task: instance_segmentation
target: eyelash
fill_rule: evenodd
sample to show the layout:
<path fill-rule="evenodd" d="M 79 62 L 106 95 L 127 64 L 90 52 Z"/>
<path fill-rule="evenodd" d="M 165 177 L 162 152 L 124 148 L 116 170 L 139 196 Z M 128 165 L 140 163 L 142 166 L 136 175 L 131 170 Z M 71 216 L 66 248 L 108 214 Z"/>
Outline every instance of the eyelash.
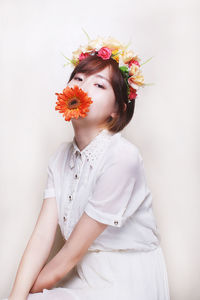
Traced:
<path fill-rule="evenodd" d="M 100 88 L 105 89 L 105 87 L 103 85 L 97 84 Z M 81 79 L 81 80 L 78 81 L 81 81 L 82 79 L 80 77 L 76 77 L 78 76 L 74 77 L 75 80 L 78 79 Z"/>

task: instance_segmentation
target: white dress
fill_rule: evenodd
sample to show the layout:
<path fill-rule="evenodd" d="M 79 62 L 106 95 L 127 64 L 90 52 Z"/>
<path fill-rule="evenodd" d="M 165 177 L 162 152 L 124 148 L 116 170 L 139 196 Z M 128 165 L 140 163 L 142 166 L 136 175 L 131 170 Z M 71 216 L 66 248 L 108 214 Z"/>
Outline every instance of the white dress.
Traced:
<path fill-rule="evenodd" d="M 147 185 L 142 157 L 138 148 L 122 136 L 120 132 L 113 134 L 104 128 L 81 152 L 75 141 L 61 143 L 56 152 L 49 158 L 47 183 L 44 192 L 44 199 L 51 197 L 56 197 L 60 228 L 64 239 L 67 240 L 84 211 L 91 217 L 100 222 L 107 224 L 108 226 L 89 248 L 87 252 L 74 268 L 52 289 L 43 289 L 42 293 L 29 294 L 27 300 L 43 299 L 90 300 L 170 300 L 167 271 L 164 256 L 160 244 L 161 238 L 153 214 L 151 193 Z"/>

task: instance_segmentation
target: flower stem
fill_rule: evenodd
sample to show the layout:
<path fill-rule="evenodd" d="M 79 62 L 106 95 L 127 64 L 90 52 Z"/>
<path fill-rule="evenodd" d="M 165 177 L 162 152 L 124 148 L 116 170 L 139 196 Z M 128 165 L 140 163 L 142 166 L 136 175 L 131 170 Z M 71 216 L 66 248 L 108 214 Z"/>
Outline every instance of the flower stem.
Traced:
<path fill-rule="evenodd" d="M 85 30 L 85 28 L 84 30 L 82 26 L 83 33 L 84 32 L 85 33 L 89 41 L 90 40 L 91 40 L 88 34 Z"/>
<path fill-rule="evenodd" d="M 153 57 L 153 55 L 151 58 L 148 59 L 143 63 L 139 65 L 141 66 L 150 61 Z"/>

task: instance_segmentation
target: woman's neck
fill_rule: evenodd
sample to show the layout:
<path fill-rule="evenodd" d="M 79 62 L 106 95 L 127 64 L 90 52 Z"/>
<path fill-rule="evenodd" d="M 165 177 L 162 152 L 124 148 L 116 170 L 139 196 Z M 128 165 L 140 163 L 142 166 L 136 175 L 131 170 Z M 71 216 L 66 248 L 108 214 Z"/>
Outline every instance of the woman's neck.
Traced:
<path fill-rule="evenodd" d="M 74 129 L 74 138 L 77 145 L 80 151 L 82 151 L 103 129 L 104 128 L 94 128 L 90 129 L 86 128 L 76 128 L 78 129 Z"/>

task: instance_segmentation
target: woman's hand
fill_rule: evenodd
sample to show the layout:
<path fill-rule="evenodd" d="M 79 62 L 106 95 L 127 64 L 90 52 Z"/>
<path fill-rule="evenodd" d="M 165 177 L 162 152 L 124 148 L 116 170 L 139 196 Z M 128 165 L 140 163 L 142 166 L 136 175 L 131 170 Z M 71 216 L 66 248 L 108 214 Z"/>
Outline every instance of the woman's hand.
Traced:
<path fill-rule="evenodd" d="M 17 296 L 11 296 L 6 300 L 27 300 L 27 297 L 21 296 L 23 297 Z"/>

